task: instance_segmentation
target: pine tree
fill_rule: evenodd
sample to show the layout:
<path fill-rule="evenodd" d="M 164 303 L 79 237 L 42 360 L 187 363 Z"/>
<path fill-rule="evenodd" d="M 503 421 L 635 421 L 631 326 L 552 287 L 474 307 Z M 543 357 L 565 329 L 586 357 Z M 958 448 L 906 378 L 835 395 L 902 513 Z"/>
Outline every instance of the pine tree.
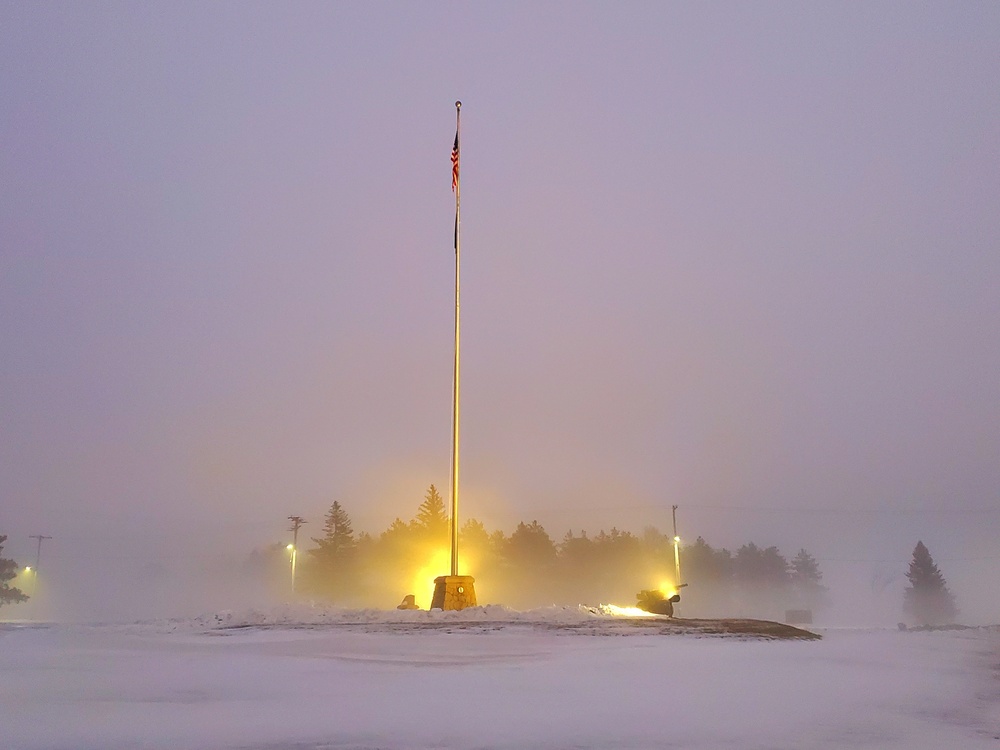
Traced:
<path fill-rule="evenodd" d="M 312 541 L 318 545 L 317 549 L 310 550 L 310 554 L 322 561 L 332 561 L 341 559 L 355 546 L 355 542 L 350 518 L 339 502 L 335 500 L 325 517 L 323 529 L 324 534 L 323 538 L 312 538 Z"/>
<path fill-rule="evenodd" d="M 12 587 L 7 583 L 17 577 L 18 564 L 13 560 L 0 557 L 0 607 L 4 604 L 11 604 L 25 601 L 29 598 L 21 592 L 18 588 Z M 7 535 L 0 535 L 0 552 L 2 552 L 3 545 L 7 538 Z"/>
<path fill-rule="evenodd" d="M 323 537 L 311 539 L 318 546 L 310 550 L 302 568 L 302 590 L 334 599 L 338 599 L 356 593 L 358 586 L 357 575 L 356 545 L 349 515 L 336 500 L 331 506 L 324 519 Z"/>
<path fill-rule="evenodd" d="M 692 544 L 684 546 L 681 551 L 681 573 L 684 583 L 690 584 L 690 588 L 685 590 L 683 597 L 687 613 L 702 616 L 728 616 L 734 612 L 734 575 L 735 562 L 732 554 L 727 548 L 715 549 L 700 535 Z M 672 562 L 672 540 L 670 554 L 667 560 Z"/>
<path fill-rule="evenodd" d="M 741 614 L 751 614 L 764 617 L 774 617 L 785 608 L 790 580 L 788 563 L 776 547 L 760 548 L 752 542 L 741 547 L 737 552 L 734 559 L 734 583 L 738 609 Z"/>
<path fill-rule="evenodd" d="M 954 622 L 958 612 L 953 595 L 948 589 L 945 580 L 922 541 L 918 541 L 906 575 L 911 585 L 904 591 L 904 611 L 916 624 L 933 626 Z"/>
<path fill-rule="evenodd" d="M 686 580 L 696 587 L 711 586 L 722 588 L 730 585 L 733 574 L 733 562 L 731 554 L 727 549 L 714 550 L 703 537 L 699 536 L 693 544 L 684 548 L 682 556 L 683 573 Z"/>
<path fill-rule="evenodd" d="M 542 526 L 535 520 L 529 525 L 520 522 L 506 544 L 506 559 L 518 567 L 531 568 L 539 568 L 547 566 L 555 562 L 556 556 L 556 545 Z"/>
<path fill-rule="evenodd" d="M 783 587 L 788 581 L 789 573 L 789 565 L 777 548 L 773 546 L 763 549 L 751 542 L 738 549 L 735 559 L 735 573 L 737 580 L 744 584 L 765 586 L 777 588 Z"/>
<path fill-rule="evenodd" d="M 822 584 L 822 574 L 815 558 L 804 549 L 800 550 L 790 564 L 790 578 L 797 606 L 811 610 L 818 610 L 825 604 L 827 596 L 827 587 Z"/>
<path fill-rule="evenodd" d="M 496 556 L 491 547 L 490 536 L 483 523 L 475 519 L 470 518 L 463 525 L 459 533 L 459 544 L 462 551 L 471 553 L 472 557 L 481 564 L 488 562 L 492 563 Z"/>
<path fill-rule="evenodd" d="M 450 522 L 446 512 L 444 502 L 433 484 L 431 484 L 423 502 L 419 507 L 417 515 L 414 521 L 414 525 L 427 540 L 437 542 L 446 543 L 450 528 Z"/>
<path fill-rule="evenodd" d="M 379 543 L 386 547 L 394 550 L 406 547 L 412 543 L 413 539 L 413 527 L 397 517 L 386 530 L 381 533 L 379 537 Z"/>
<path fill-rule="evenodd" d="M 572 529 L 566 533 L 558 549 L 559 558 L 566 563 L 568 567 L 573 568 L 585 567 L 591 565 L 594 561 L 593 542 L 587 535 L 585 531 L 581 531 L 580 536 L 574 536 Z"/>

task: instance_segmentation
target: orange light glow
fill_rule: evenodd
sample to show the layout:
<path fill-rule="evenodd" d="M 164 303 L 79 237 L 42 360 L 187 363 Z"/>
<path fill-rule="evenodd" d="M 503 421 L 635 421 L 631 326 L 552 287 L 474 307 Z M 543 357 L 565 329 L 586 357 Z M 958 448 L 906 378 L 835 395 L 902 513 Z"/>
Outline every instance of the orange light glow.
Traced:
<path fill-rule="evenodd" d="M 658 586 L 658 590 L 663 594 L 665 598 L 669 599 L 677 594 L 677 588 L 672 580 L 663 579 Z"/>
<path fill-rule="evenodd" d="M 601 608 L 605 613 L 616 617 L 656 617 L 657 615 L 651 613 L 640 609 L 636 607 L 621 607 L 611 604 L 601 606 Z"/>
<path fill-rule="evenodd" d="M 440 576 L 448 574 L 451 562 L 449 548 L 439 548 L 428 553 L 424 559 L 424 563 L 413 575 L 408 593 L 414 593 L 417 606 L 423 609 L 429 609 L 434 590 L 434 579 Z"/>

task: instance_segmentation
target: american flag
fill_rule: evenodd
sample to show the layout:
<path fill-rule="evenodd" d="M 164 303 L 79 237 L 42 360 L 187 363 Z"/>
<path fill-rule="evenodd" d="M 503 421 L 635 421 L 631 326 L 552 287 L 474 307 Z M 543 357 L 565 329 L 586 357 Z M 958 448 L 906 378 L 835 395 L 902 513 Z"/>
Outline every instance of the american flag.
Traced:
<path fill-rule="evenodd" d="M 452 187 L 453 191 L 456 191 L 459 183 L 459 139 L 457 131 L 451 156 L 452 166 Z"/>

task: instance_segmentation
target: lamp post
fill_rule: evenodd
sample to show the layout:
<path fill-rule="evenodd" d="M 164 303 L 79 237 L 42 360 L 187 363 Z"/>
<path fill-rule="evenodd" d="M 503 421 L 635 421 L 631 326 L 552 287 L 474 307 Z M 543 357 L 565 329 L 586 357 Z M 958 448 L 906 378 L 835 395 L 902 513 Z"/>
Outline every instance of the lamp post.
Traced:
<path fill-rule="evenodd" d="M 290 553 L 291 588 L 293 595 L 295 592 L 296 566 L 297 550 L 295 544 L 289 543 L 286 548 Z"/>
<path fill-rule="evenodd" d="M 680 568 L 680 561 L 679 552 L 680 538 L 677 533 L 677 526 L 676 513 L 678 506 L 673 504 L 672 509 L 673 531 L 674 532 L 673 541 L 675 564 L 675 588 L 681 587 Z"/>
<path fill-rule="evenodd" d="M 290 554 L 291 591 L 294 594 L 296 590 L 296 574 L 297 552 L 297 537 L 299 528 L 306 522 L 301 516 L 289 516 L 288 519 L 292 523 L 289 529 L 293 534 L 293 542 L 286 547 Z"/>
<path fill-rule="evenodd" d="M 37 540 L 36 561 L 33 570 L 29 565 L 26 569 L 26 572 L 33 572 L 32 581 L 32 590 L 30 595 L 32 602 L 31 606 L 33 615 L 37 613 L 37 597 L 36 599 L 38 574 L 40 563 L 40 557 L 43 540 L 52 539 L 52 536 L 42 535 L 32 535 L 28 537 Z"/>

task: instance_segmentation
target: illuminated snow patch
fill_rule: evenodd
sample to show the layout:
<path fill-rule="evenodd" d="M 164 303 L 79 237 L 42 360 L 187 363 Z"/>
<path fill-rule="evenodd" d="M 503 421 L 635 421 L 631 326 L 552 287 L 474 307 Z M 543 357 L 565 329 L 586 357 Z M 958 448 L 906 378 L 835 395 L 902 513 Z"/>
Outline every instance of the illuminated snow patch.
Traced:
<path fill-rule="evenodd" d="M 621 607 L 611 604 L 603 604 L 596 608 L 601 614 L 616 617 L 656 617 L 657 615 L 640 609 L 636 607 Z"/>

